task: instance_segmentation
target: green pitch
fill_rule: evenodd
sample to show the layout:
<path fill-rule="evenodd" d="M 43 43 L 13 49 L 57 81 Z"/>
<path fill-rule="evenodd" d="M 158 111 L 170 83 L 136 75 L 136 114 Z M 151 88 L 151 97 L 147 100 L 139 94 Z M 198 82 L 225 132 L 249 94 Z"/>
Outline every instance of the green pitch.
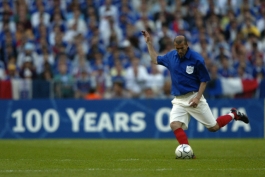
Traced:
<path fill-rule="evenodd" d="M 102 177 L 161 177 L 208 177 L 213 176 L 220 177 L 224 177 L 228 176 L 235 177 L 265 176 L 265 139 L 191 139 L 190 143 L 198 159 L 186 160 L 174 159 L 174 153 L 177 143 L 174 139 L 168 140 L 152 140 L 148 139 L 136 140 L 87 140 L 83 139 L 79 140 L 59 139 L 61 140 L 0 140 L 0 176 L 28 176 L 32 177 L 45 176 L 51 176 Z"/>

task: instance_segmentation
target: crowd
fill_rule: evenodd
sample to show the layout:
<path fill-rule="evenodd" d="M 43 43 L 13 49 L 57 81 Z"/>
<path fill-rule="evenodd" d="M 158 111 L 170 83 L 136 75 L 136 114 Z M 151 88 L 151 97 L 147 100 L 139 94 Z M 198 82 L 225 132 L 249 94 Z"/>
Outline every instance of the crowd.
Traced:
<path fill-rule="evenodd" d="M 238 77 L 244 79 L 255 79 L 259 82 L 265 78 L 265 0 L 139 0 L 10 0 L 1 0 L 0 8 L 0 81 L 19 79 L 38 81 L 42 80 L 52 83 L 53 98 L 62 98 L 93 99 L 123 98 L 173 98 L 170 94 L 171 81 L 169 73 L 163 66 L 151 65 L 147 49 L 141 30 L 147 30 L 151 33 L 154 46 L 161 55 L 173 49 L 173 38 L 180 33 L 188 38 L 190 47 L 199 52 L 204 58 L 212 79 Z"/>

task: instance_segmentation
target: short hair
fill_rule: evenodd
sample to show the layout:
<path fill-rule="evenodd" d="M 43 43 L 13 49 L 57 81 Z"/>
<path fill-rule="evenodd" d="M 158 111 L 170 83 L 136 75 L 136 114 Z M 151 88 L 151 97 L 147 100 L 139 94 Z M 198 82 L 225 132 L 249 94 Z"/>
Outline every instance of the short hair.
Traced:
<path fill-rule="evenodd" d="M 180 44 L 184 41 L 185 44 L 188 44 L 187 38 L 183 35 L 179 35 L 175 37 L 174 42 L 178 44 Z"/>

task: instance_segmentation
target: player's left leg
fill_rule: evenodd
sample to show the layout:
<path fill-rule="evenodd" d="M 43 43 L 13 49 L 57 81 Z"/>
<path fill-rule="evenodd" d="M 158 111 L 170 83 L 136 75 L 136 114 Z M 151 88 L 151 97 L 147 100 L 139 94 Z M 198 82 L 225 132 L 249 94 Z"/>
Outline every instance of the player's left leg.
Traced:
<path fill-rule="evenodd" d="M 203 97 L 200 101 L 200 102 L 196 108 L 190 107 L 190 106 L 186 108 L 187 112 L 194 118 L 199 122 L 205 126 L 208 130 L 212 131 L 216 131 L 220 128 L 215 119 L 210 109 L 208 104 L 204 98 Z"/>
<path fill-rule="evenodd" d="M 196 119 L 206 127 L 209 131 L 214 132 L 218 131 L 218 130 L 226 125 L 234 119 L 237 120 L 242 121 L 246 123 L 249 123 L 249 121 L 248 117 L 244 114 L 238 111 L 234 108 L 231 109 L 230 113 L 226 114 L 228 115 L 223 115 L 219 117 L 215 120 L 215 118 L 214 118 L 207 102 L 203 100 L 201 100 L 199 104 L 196 108 L 189 108 L 189 110 L 188 112 Z"/>
<path fill-rule="evenodd" d="M 228 124 L 232 119 L 233 121 L 233 119 L 237 121 L 237 120 L 242 121 L 245 123 L 249 123 L 249 119 L 248 118 L 245 114 L 238 111 L 234 108 L 233 107 L 227 115 L 225 115 L 221 116 L 216 119 L 217 123 L 218 124 L 213 127 L 207 129 L 211 131 L 216 131 Z"/>

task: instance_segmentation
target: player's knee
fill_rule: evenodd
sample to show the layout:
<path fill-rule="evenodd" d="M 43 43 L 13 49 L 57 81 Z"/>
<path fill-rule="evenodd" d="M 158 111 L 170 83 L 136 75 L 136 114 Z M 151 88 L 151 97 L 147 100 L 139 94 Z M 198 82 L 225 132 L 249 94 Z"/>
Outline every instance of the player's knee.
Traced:
<path fill-rule="evenodd" d="M 178 122 L 174 121 L 176 122 L 171 122 L 170 125 L 171 129 L 174 130 L 175 130 L 182 127 L 182 123 L 180 122 Z"/>
<path fill-rule="evenodd" d="M 207 129 L 211 132 L 215 132 L 219 130 L 214 128 L 213 128 L 209 128 Z"/>
<path fill-rule="evenodd" d="M 217 124 L 214 126 L 207 129 L 211 132 L 215 132 L 219 130 L 220 128 L 218 124 Z"/>

